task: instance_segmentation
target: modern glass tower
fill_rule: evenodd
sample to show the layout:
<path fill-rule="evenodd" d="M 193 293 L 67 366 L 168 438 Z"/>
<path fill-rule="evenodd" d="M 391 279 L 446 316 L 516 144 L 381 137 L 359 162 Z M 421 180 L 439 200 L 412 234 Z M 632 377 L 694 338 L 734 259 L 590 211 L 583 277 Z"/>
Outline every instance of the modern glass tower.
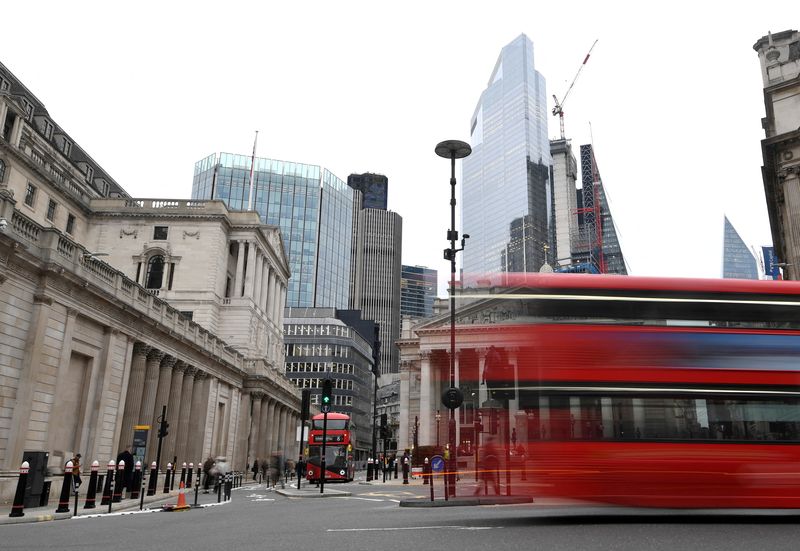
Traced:
<path fill-rule="evenodd" d="M 462 200 L 463 232 L 470 235 L 463 254 L 464 284 L 474 286 L 482 274 L 517 271 L 539 271 L 545 262 L 554 266 L 554 232 L 550 145 L 548 137 L 545 79 L 534 67 L 533 43 L 524 33 L 502 49 L 486 88 L 481 95 L 471 120 L 470 139 L 472 154 L 462 161 Z"/>
<path fill-rule="evenodd" d="M 401 284 L 401 316 L 407 316 L 413 318 L 425 318 L 433 315 L 433 305 L 437 292 L 437 271 L 426 267 L 402 265 Z"/>
<path fill-rule="evenodd" d="M 255 157 L 253 207 L 260 215 L 263 222 L 280 227 L 291 271 L 286 302 L 286 307 L 322 307 L 347 308 L 349 299 L 350 262 L 352 242 L 354 190 L 328 170 L 317 166 Z M 195 164 L 192 192 L 192 199 L 221 199 L 231 210 L 248 210 L 251 161 L 251 156 L 221 153 L 211 155 Z"/>
<path fill-rule="evenodd" d="M 724 220 L 724 241 L 723 264 L 723 278 L 750 279 L 759 280 L 757 261 L 747 246 L 725 215 Z"/>

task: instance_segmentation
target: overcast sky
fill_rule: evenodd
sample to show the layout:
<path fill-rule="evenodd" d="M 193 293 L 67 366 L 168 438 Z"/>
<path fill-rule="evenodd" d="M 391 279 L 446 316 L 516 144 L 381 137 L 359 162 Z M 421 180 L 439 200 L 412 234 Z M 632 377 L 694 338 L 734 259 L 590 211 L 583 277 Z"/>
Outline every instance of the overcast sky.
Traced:
<path fill-rule="evenodd" d="M 215 151 L 250 154 L 255 130 L 259 130 L 258 156 L 324 166 L 345 181 L 349 173 L 378 172 L 389 177 L 389 208 L 403 215 L 403 262 L 439 269 L 441 291 L 450 270 L 442 257 L 449 220 L 449 163 L 433 154 L 436 143 L 446 139 L 469 140 L 469 121 L 502 47 L 523 32 L 534 41 L 534 65 L 546 78 L 547 96 L 562 97 L 595 38 L 600 40 L 564 107 L 566 132 L 575 147 L 593 140 L 599 168 L 631 275 L 720 277 L 724 213 L 750 246 L 771 245 L 761 174 L 763 95 L 758 57 L 752 46 L 762 35 L 800 27 L 800 10 L 793 1 L 774 1 L 762 7 L 725 2 L 572 2 L 568 1 L 354 2 L 347 1 L 176 3 L 162 2 L 16 2 L 3 4 L 0 59 L 44 103 L 52 117 L 133 197 L 189 198 L 194 162 Z M 549 117 L 549 136 L 558 137 L 558 119 Z"/>

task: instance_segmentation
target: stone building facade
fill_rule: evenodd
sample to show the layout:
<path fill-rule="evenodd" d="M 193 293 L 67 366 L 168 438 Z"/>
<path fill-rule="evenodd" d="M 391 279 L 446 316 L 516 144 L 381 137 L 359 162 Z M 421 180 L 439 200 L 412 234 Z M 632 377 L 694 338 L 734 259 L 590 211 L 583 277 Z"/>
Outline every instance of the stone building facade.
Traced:
<path fill-rule="evenodd" d="M 74 454 L 81 453 L 87 466 L 93 459 L 106 462 L 132 441 L 133 426 L 151 425 L 146 461 L 154 457 L 156 420 L 165 405 L 170 426 L 162 454 L 162 465 L 177 455 L 179 462 L 197 462 L 210 455 L 226 455 L 233 468 L 243 470 L 249 460 L 294 445 L 300 405 L 300 393 L 283 375 L 281 318 L 289 272 L 278 229 L 261 224 L 256 213 L 230 212 L 220 202 L 134 200 L 51 119 L 45 107 L 4 66 L 0 65 L 0 500 L 13 495 L 16 474 L 26 452 L 48 452 L 48 471 L 57 474 Z M 166 240 L 161 232 L 157 227 L 168 227 Z"/>

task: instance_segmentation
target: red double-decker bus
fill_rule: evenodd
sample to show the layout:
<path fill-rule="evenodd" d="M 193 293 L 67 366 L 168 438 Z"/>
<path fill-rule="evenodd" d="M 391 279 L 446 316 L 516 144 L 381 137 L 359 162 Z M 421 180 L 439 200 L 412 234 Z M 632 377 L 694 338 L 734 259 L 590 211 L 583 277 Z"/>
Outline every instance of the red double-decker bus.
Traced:
<path fill-rule="evenodd" d="M 531 495 L 638 506 L 697 508 L 800 508 L 800 286 L 799 282 L 677 279 L 561 274 L 512 275 L 484 296 L 505 319 L 490 325 L 459 326 L 457 335 L 461 348 L 472 342 L 484 349 L 475 414 L 478 450 L 475 465 L 482 477 L 476 491 Z"/>
<path fill-rule="evenodd" d="M 325 482 L 348 482 L 353 480 L 355 468 L 353 458 L 349 415 L 338 413 L 327 413 L 327 420 L 325 460 L 326 465 Z M 306 477 L 309 481 L 316 483 L 320 479 L 323 436 L 323 429 L 324 413 L 313 416 L 308 441 L 308 457 Z"/>

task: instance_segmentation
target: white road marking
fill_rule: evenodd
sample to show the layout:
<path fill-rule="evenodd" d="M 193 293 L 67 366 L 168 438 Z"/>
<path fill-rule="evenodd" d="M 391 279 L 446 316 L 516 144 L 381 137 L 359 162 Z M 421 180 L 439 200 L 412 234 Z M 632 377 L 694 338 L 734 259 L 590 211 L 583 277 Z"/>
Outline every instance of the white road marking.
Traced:
<path fill-rule="evenodd" d="M 251 502 L 272 502 L 276 500 L 272 498 L 258 498 L 256 499 L 252 499 Z"/>
<path fill-rule="evenodd" d="M 73 516 L 70 520 L 78 520 L 82 519 L 95 518 L 110 517 L 127 515 L 140 514 L 145 514 L 157 512 L 162 512 L 161 509 L 142 509 L 144 510 L 126 511 L 107 513 L 100 513 L 81 515 L 77 516 Z"/>
<path fill-rule="evenodd" d="M 378 531 L 392 531 L 415 530 L 443 529 L 464 530 L 488 530 L 499 527 L 484 527 L 462 526 L 452 526 L 444 525 L 442 526 L 429 526 L 407 527 L 383 528 L 362 528 L 340 529 L 328 529 L 327 532 L 355 532 Z"/>

